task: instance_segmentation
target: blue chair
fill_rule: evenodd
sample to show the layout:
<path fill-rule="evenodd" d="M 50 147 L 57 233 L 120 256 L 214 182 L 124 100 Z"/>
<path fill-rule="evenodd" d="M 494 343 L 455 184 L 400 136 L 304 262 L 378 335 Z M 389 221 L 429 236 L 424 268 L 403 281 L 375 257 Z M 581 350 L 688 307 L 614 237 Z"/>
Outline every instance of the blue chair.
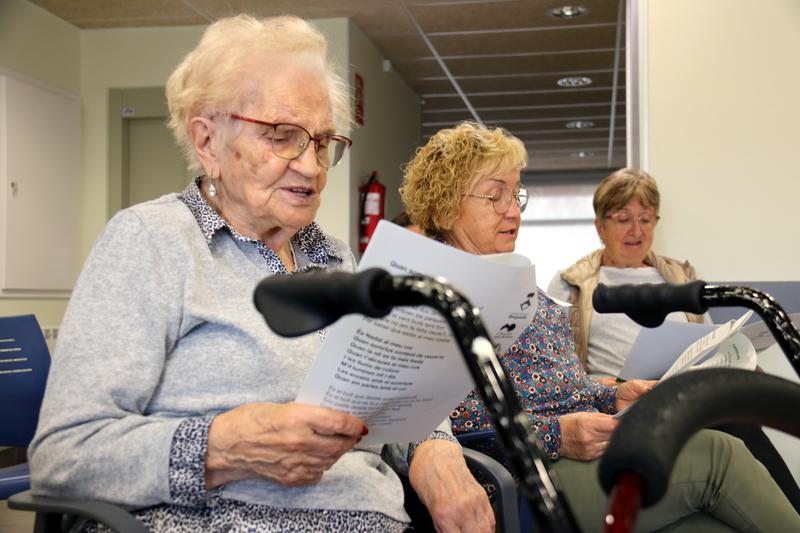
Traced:
<path fill-rule="evenodd" d="M 40 327 L 34 315 L 0 317 L 0 422 L 0 445 L 21 448 L 27 448 L 35 433 L 50 364 L 50 354 Z M 77 502 L 32 496 L 30 492 L 30 476 L 28 463 L 0 468 L 0 500 L 8 500 L 8 507 L 17 510 L 31 510 L 37 512 L 34 531 L 38 533 L 66 531 L 79 517 L 92 518 L 109 525 L 116 531 L 131 533 L 143 533 L 147 531 L 142 524 L 121 508 L 100 502 Z"/>
<path fill-rule="evenodd" d="M 488 455 L 465 446 L 462 442 L 462 449 L 465 461 L 471 473 L 479 483 L 487 483 L 494 487 L 494 506 L 496 524 L 495 531 L 499 533 L 520 533 L 520 528 L 517 507 L 517 498 L 516 483 L 510 473 L 504 466 Z M 400 476 L 404 486 L 405 508 L 412 520 L 410 529 L 417 531 L 434 531 L 434 526 L 431 517 L 411 487 L 409 480 L 404 476 Z"/>
<path fill-rule="evenodd" d="M 0 445 L 21 448 L 27 448 L 35 432 L 50 363 L 50 355 L 39 325 L 34 315 L 0 317 L 0 411 L 3 415 L 0 419 Z M 0 499 L 6 499 L 11 495 L 29 489 L 30 479 L 27 463 L 0 469 Z"/>
<path fill-rule="evenodd" d="M 534 529 L 534 516 L 526 497 L 523 492 L 517 490 L 516 483 L 510 473 L 505 471 L 510 481 L 503 479 L 503 487 L 498 487 L 498 497 L 503 500 L 498 509 L 498 515 L 502 515 L 505 523 L 512 526 L 514 531 L 526 532 Z M 467 452 L 476 452 L 483 457 L 488 459 L 502 457 L 502 451 L 496 437 L 495 429 L 486 429 L 456 435 L 467 456 Z M 505 469 L 503 465 L 495 461 L 498 467 Z M 512 531 L 511 527 L 505 530 Z"/>

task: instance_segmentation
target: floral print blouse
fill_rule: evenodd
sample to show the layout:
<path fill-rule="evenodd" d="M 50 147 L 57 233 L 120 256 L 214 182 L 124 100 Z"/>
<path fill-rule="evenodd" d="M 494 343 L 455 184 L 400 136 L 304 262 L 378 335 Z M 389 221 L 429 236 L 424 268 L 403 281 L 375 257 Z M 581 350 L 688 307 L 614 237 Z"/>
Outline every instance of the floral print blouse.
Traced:
<path fill-rule="evenodd" d="M 575 352 L 575 344 L 566 309 L 557 304 L 542 291 L 538 291 L 538 304 L 536 313 L 529 325 L 500 360 L 512 381 L 516 392 L 523 409 L 529 416 L 537 436 L 546 454 L 553 460 L 560 458 L 561 434 L 559 419 L 562 415 L 580 411 L 613 414 L 615 410 L 616 388 L 603 386 L 588 377 Z M 493 429 L 493 425 L 482 401 L 473 390 L 450 415 L 455 435 L 481 430 Z"/>

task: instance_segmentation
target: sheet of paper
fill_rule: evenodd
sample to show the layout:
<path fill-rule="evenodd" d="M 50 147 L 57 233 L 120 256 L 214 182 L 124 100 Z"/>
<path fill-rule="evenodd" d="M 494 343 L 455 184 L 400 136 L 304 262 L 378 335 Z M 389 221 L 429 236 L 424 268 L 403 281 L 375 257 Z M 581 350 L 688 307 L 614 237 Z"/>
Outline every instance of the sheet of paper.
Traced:
<path fill-rule="evenodd" d="M 384 319 L 373 319 L 354 314 L 344 317 L 331 326 L 315 363 L 297 397 L 298 402 L 317 404 L 351 413 L 364 419 L 370 434 L 361 442 L 367 444 L 422 440 L 441 423 L 474 386 L 460 351 L 445 320 L 430 307 L 397 307 Z M 479 309 L 496 353 L 504 353 L 529 324 L 536 309 L 536 287 L 534 267 L 526 257 L 514 254 L 479 256 L 466 253 L 382 220 L 379 224 L 359 265 L 359 270 L 378 266 L 396 275 L 424 274 L 443 278 Z"/>
<path fill-rule="evenodd" d="M 633 403 L 628 405 L 628 406 L 612 415 L 613 418 L 617 419 L 621 419 L 635 404 L 635 402 Z"/>
<path fill-rule="evenodd" d="M 626 380 L 633 379 L 659 379 L 670 367 L 674 363 L 677 356 L 688 346 L 719 326 L 711 324 L 701 324 L 681 322 L 666 320 L 661 326 L 654 328 L 641 328 L 639 333 L 623 366 L 620 371 L 619 377 Z"/>
<path fill-rule="evenodd" d="M 764 321 L 760 320 L 757 322 L 744 326 L 741 331 L 752 343 L 756 351 L 760 352 L 772 346 L 776 341 L 774 337 Z M 791 313 L 789 318 L 796 329 L 800 329 L 800 313 Z"/>
<path fill-rule="evenodd" d="M 665 372 L 661 379 L 666 379 L 688 366 L 693 365 L 699 362 L 713 350 L 720 346 L 723 341 L 739 331 L 744 323 L 751 317 L 753 311 L 748 311 L 739 318 L 718 326 L 709 333 L 694 343 L 687 347 L 675 361 L 673 365 Z"/>
<path fill-rule="evenodd" d="M 726 339 L 722 342 L 714 355 L 699 363 L 686 367 L 686 370 L 692 370 L 704 368 L 732 368 L 750 370 L 754 370 L 757 365 L 757 360 L 756 351 L 751 341 L 741 332 L 739 332 Z"/>
<path fill-rule="evenodd" d="M 738 328 L 750 317 L 744 317 L 744 320 L 732 321 L 734 333 L 730 333 L 717 345 L 711 346 L 714 341 L 706 340 L 705 347 L 694 353 L 699 354 L 694 363 L 669 371 L 662 376 L 661 381 L 682 372 L 705 368 L 733 368 L 749 370 L 754 370 L 757 365 L 757 356 L 753 344 L 742 331 L 736 332 L 736 322 L 740 322 Z M 620 419 L 635 404 L 632 404 L 611 416 Z M 712 352 L 715 347 L 717 351 L 703 359 L 703 354 L 708 354 Z M 730 323 L 722 326 L 731 327 Z"/>

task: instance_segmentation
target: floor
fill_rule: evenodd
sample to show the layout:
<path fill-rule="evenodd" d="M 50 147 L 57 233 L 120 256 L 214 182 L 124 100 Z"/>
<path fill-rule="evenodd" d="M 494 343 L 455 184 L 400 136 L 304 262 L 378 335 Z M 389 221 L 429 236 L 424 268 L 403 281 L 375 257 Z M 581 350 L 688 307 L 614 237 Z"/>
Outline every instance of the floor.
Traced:
<path fill-rule="evenodd" d="M 6 501 L 0 501 L 0 533 L 29 533 L 33 530 L 34 514 L 29 512 L 8 510 Z"/>

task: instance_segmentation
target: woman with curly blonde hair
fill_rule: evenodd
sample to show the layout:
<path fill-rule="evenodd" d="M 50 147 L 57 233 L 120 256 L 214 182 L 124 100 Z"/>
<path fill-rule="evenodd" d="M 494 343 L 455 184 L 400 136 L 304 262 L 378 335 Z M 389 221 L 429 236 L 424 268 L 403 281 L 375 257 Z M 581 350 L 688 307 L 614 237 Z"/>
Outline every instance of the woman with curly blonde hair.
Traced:
<path fill-rule="evenodd" d="M 474 190 L 477 184 L 490 176 L 485 188 L 489 195 L 499 194 L 492 202 L 495 208 L 509 204 L 512 197 L 516 199 L 521 212 L 527 200 L 527 191 L 519 184 L 520 171 L 527 165 L 527 156 L 525 148 L 521 141 L 502 128 L 488 129 L 469 122 L 464 122 L 451 129 L 441 130 L 424 146 L 418 149 L 415 156 L 405 169 L 404 185 L 401 189 L 401 195 L 410 219 L 427 235 L 446 240 L 453 238 L 459 243 L 464 237 L 463 232 L 453 229 L 460 215 L 462 199 Z M 518 219 L 513 228 L 508 225 L 502 237 L 504 250 L 511 251 L 519 224 Z M 506 180 L 514 183 L 509 187 L 503 187 Z M 477 195 L 470 195 L 479 199 L 487 199 Z"/>

